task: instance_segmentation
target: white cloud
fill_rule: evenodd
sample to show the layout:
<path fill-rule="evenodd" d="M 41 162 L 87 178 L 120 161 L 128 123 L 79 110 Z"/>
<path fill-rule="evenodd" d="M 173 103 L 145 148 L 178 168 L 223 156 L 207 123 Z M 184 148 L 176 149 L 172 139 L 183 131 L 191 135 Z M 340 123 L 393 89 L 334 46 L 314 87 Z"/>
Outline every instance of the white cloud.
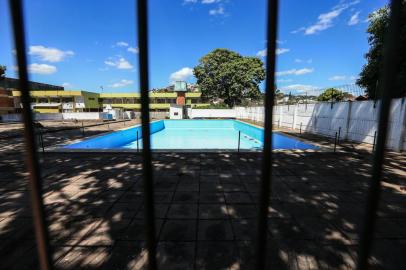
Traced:
<path fill-rule="evenodd" d="M 128 47 L 127 51 L 128 51 L 135 54 L 139 53 L 139 48 L 137 47 Z"/>
<path fill-rule="evenodd" d="M 62 86 L 66 88 L 71 88 L 72 86 L 73 85 L 67 82 L 63 82 L 65 83 L 62 83 Z"/>
<path fill-rule="evenodd" d="M 218 2 L 220 2 L 220 0 L 202 0 L 201 3 L 204 4 L 212 4 Z"/>
<path fill-rule="evenodd" d="M 263 50 L 258 51 L 256 55 L 260 57 L 265 57 L 267 54 L 267 49 L 263 49 Z"/>
<path fill-rule="evenodd" d="M 121 47 L 127 47 L 130 45 L 128 43 L 123 41 L 120 41 L 116 43 L 116 46 Z"/>
<path fill-rule="evenodd" d="M 292 82 L 292 79 L 278 79 L 277 82 L 279 83 Z"/>
<path fill-rule="evenodd" d="M 346 80 L 347 78 L 346 76 L 340 75 L 337 75 L 330 77 L 329 80 L 334 81 Z"/>
<path fill-rule="evenodd" d="M 201 0 L 200 3 L 203 4 L 211 4 L 216 3 L 222 1 L 220 0 Z M 197 0 L 184 0 L 183 3 L 184 4 L 194 4 L 200 2 Z"/>
<path fill-rule="evenodd" d="M 209 15 L 224 15 L 224 10 L 223 6 L 220 6 L 216 9 L 212 9 L 209 11 Z"/>
<path fill-rule="evenodd" d="M 133 67 L 133 65 L 126 60 L 126 59 L 122 57 L 116 60 L 109 59 L 104 62 L 106 65 L 116 67 L 118 69 L 132 69 Z"/>
<path fill-rule="evenodd" d="M 296 63 L 302 63 L 304 62 L 310 64 L 314 61 L 310 58 L 308 59 L 306 59 L 308 60 L 304 59 L 297 58 L 293 61 Z"/>
<path fill-rule="evenodd" d="M 108 86 L 114 88 L 124 87 L 130 85 L 132 85 L 134 82 L 135 81 L 123 79 L 118 82 L 114 83 Z"/>
<path fill-rule="evenodd" d="M 58 69 L 54 66 L 46 64 L 42 64 L 34 63 L 28 66 L 28 70 L 30 73 L 37 74 L 47 75 L 55 73 L 57 70 Z"/>
<path fill-rule="evenodd" d="M 340 75 L 336 75 L 329 78 L 330 81 L 336 81 L 351 80 L 355 80 L 356 78 L 356 76 L 350 76 Z"/>
<path fill-rule="evenodd" d="M 291 85 L 285 86 L 280 88 L 281 91 L 296 91 L 300 92 L 313 91 L 319 89 L 318 87 L 311 85 L 297 84 L 293 84 Z"/>
<path fill-rule="evenodd" d="M 291 50 L 287 48 L 277 48 L 275 52 L 276 54 L 277 55 L 278 55 L 289 52 Z M 256 55 L 260 57 L 265 57 L 267 54 L 267 49 L 263 49 L 263 50 L 258 51 Z"/>
<path fill-rule="evenodd" d="M 277 48 L 276 51 L 277 56 L 278 55 L 289 52 L 290 50 L 291 49 L 283 48 Z"/>
<path fill-rule="evenodd" d="M 341 1 L 340 4 L 334 7 L 328 12 L 320 14 L 316 23 L 307 27 L 301 27 L 298 29 L 291 32 L 294 33 L 304 32 L 305 35 L 312 35 L 325 30 L 333 26 L 333 21 L 342 14 L 342 12 L 351 6 L 359 3 L 359 1 L 357 0 L 356 1 L 350 2 L 345 2 Z"/>
<path fill-rule="evenodd" d="M 348 20 L 348 25 L 351 26 L 358 24 L 360 20 L 359 21 L 359 16 L 360 12 L 357 12 L 351 16 L 349 22 Z"/>
<path fill-rule="evenodd" d="M 193 76 L 193 69 L 189 67 L 185 67 L 175 72 L 170 75 L 170 80 L 171 82 L 178 81 L 184 81 Z"/>
<path fill-rule="evenodd" d="M 315 70 L 312 68 L 303 68 L 301 69 L 292 69 L 284 71 L 280 71 L 275 73 L 277 77 L 278 76 L 293 75 L 302 75 L 310 73 L 311 73 Z"/>
<path fill-rule="evenodd" d="M 327 29 L 333 26 L 332 21 L 341 14 L 344 9 L 342 8 L 340 9 L 335 10 L 325 13 L 319 15 L 318 20 L 315 24 L 308 27 L 304 30 L 304 34 L 307 35 L 311 35 L 316 33 Z"/>
<path fill-rule="evenodd" d="M 35 46 L 31 46 L 30 45 L 28 54 L 31 55 L 35 56 L 37 58 L 42 61 L 51 62 L 59 62 L 63 61 L 66 57 L 75 55 L 74 54 L 74 52 L 69 50 L 67 51 L 63 51 L 56 48 L 49 47 L 45 47 L 41 45 L 37 45 Z"/>

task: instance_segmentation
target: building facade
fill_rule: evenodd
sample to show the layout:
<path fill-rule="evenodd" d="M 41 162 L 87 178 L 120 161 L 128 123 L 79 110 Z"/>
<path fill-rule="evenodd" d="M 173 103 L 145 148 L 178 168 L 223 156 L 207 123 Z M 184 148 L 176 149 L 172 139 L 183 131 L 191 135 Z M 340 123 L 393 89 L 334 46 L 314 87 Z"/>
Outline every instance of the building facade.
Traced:
<path fill-rule="evenodd" d="M 32 100 L 31 103 L 32 111 L 40 113 L 51 113 L 74 112 L 94 112 L 113 109 L 120 109 L 123 111 L 140 111 L 141 107 L 140 101 L 141 95 L 138 93 L 97 93 L 78 90 L 66 90 L 60 91 L 41 90 L 30 92 Z M 160 111 L 169 112 L 170 104 L 184 105 L 187 107 L 200 107 L 209 105 L 209 103 L 203 101 L 200 92 L 150 92 L 150 111 Z M 21 110 L 20 91 L 11 91 L 14 98 L 14 102 L 17 112 Z M 183 104 L 178 104 L 180 102 Z"/>
<path fill-rule="evenodd" d="M 0 88 L 0 115 L 3 114 L 8 114 L 13 113 L 15 112 L 14 99 L 12 93 L 12 91 L 4 88 Z"/>

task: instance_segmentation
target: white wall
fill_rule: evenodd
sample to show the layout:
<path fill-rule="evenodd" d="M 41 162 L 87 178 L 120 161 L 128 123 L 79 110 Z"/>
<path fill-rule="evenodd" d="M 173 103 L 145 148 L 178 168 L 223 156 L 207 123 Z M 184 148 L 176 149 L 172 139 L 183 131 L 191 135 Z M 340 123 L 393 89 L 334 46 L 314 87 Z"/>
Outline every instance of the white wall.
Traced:
<path fill-rule="evenodd" d="M 64 120 L 95 120 L 102 119 L 102 113 L 96 112 L 79 112 L 74 113 L 62 113 L 62 116 Z"/>
<path fill-rule="evenodd" d="M 183 119 L 183 107 L 181 106 L 175 106 L 171 105 L 170 108 L 169 114 L 170 119 Z"/>
<path fill-rule="evenodd" d="M 197 118 L 236 118 L 237 114 L 236 110 L 232 109 L 189 109 L 188 111 L 188 115 L 190 119 Z"/>
<path fill-rule="evenodd" d="M 357 142 L 363 142 L 372 144 L 374 140 L 374 135 L 377 129 L 379 109 L 381 103 L 372 101 L 360 101 L 358 102 L 318 103 L 314 104 L 278 105 L 274 107 L 273 120 L 273 124 L 280 127 L 295 129 L 301 129 L 307 132 L 335 137 L 335 133 L 341 130 L 340 138 Z M 388 139 L 387 144 L 388 148 L 396 150 L 406 150 L 406 98 L 404 99 L 394 99 L 391 104 Z M 246 119 L 263 122 L 264 116 L 264 107 L 252 107 L 248 108 L 240 107 L 235 108 L 237 114 L 237 118 Z"/>

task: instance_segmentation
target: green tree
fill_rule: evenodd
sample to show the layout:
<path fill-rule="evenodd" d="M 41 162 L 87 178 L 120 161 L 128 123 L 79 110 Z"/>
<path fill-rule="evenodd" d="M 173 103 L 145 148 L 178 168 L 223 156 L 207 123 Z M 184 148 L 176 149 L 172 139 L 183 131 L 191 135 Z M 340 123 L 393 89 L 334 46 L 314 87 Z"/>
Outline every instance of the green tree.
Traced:
<path fill-rule="evenodd" d="M 5 78 L 6 66 L 0 65 L 0 80 L 3 80 Z"/>
<path fill-rule="evenodd" d="M 197 84 L 201 87 L 202 96 L 210 100 L 221 98 L 230 107 L 241 104 L 242 100 L 247 98 L 254 99 L 261 99 L 261 94 L 259 90 L 259 83 L 265 79 L 265 70 L 263 62 L 259 58 L 253 57 L 245 57 L 235 52 L 225 49 L 216 49 L 201 58 L 198 65 L 194 69 L 194 74 L 197 79 Z"/>
<path fill-rule="evenodd" d="M 379 77 L 382 70 L 383 60 L 383 49 L 384 39 L 388 28 L 390 12 L 388 5 L 374 12 L 369 15 L 369 24 L 367 32 L 369 34 L 368 41 L 371 47 L 365 57 L 368 63 L 364 65 L 356 84 L 366 88 L 369 98 L 375 98 L 379 94 L 377 89 Z M 395 83 L 396 87 L 392 89 L 393 93 L 393 97 L 401 97 L 406 95 L 406 52 L 405 48 L 406 44 L 406 0 L 404 2 L 401 19 L 401 32 L 399 50 L 397 54 L 399 57 L 399 69 Z"/>
<path fill-rule="evenodd" d="M 346 92 L 345 92 L 332 88 L 327 88 L 323 93 L 318 96 L 317 100 L 320 101 L 341 101 L 345 99 L 353 96 Z"/>

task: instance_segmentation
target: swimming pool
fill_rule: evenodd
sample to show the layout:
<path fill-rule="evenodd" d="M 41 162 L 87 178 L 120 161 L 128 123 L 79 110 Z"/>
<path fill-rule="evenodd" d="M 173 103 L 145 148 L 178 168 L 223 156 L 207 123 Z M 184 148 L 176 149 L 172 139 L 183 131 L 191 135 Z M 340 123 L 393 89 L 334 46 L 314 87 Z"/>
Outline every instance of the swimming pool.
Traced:
<path fill-rule="evenodd" d="M 263 129 L 237 120 L 162 120 L 150 123 L 151 137 L 151 148 L 159 150 L 195 150 L 199 149 L 226 150 L 238 150 L 238 143 L 241 150 L 261 150 L 263 146 Z M 63 147 L 67 149 L 141 149 L 142 145 L 141 130 L 141 126 L 137 125 L 129 128 L 113 132 L 106 135 L 99 136 L 68 145 Z M 316 149 L 317 147 L 278 133 L 273 133 L 273 149 Z"/>

